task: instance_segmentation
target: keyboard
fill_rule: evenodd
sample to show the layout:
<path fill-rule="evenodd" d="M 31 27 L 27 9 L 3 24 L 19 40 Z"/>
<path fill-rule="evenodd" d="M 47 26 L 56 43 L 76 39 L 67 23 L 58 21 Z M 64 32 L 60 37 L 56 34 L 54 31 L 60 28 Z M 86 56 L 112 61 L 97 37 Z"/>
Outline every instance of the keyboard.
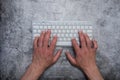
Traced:
<path fill-rule="evenodd" d="M 51 35 L 50 40 L 52 39 L 54 35 L 57 35 L 58 36 L 58 40 L 57 41 L 56 46 L 72 46 L 71 40 L 73 37 L 76 38 L 76 39 L 78 43 L 79 44 L 80 44 L 79 41 L 78 31 L 82 30 L 83 32 L 87 33 L 91 40 L 92 38 L 92 36 L 93 28 L 90 22 L 86 21 L 42 21 L 40 22 L 32 22 L 33 40 L 35 37 L 35 36 L 39 36 L 41 32 L 41 31 L 49 29 L 51 30 Z"/>

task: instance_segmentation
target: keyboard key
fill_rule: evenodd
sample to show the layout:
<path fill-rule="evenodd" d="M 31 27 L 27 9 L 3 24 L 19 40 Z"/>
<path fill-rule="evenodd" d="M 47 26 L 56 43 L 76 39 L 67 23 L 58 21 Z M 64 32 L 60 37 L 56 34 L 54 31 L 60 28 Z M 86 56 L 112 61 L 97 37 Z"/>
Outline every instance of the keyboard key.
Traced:
<path fill-rule="evenodd" d="M 61 33 L 61 30 L 58 30 L 59 33 Z"/>
<path fill-rule="evenodd" d="M 64 34 L 61 34 L 61 37 L 64 37 Z"/>
<path fill-rule="evenodd" d="M 59 26 L 56 26 L 56 29 L 59 29 Z"/>
<path fill-rule="evenodd" d="M 66 38 L 63 38 L 64 41 L 66 41 Z"/>
<path fill-rule="evenodd" d="M 62 38 L 57 39 L 60 41 L 62 41 Z"/>
<path fill-rule="evenodd" d="M 92 30 L 87 30 L 87 33 L 92 33 Z"/>
<path fill-rule="evenodd" d="M 39 26 L 33 26 L 34 29 L 39 29 Z"/>
<path fill-rule="evenodd" d="M 78 26 L 77 24 L 76 29 L 80 29 L 81 26 Z"/>
<path fill-rule="evenodd" d="M 72 38 L 74 36 L 71 34 L 68 35 Z"/>
<path fill-rule="evenodd" d="M 69 28 L 67 27 L 69 26 L 64 26 L 65 29 Z"/>
<path fill-rule="evenodd" d="M 47 26 L 44 26 L 44 29 L 47 29 Z"/>
<path fill-rule="evenodd" d="M 89 26 L 89 29 L 92 29 L 92 26 Z"/>
<path fill-rule="evenodd" d="M 74 33 L 74 29 L 73 31 L 71 28 L 70 33 Z"/>
<path fill-rule="evenodd" d="M 68 34 L 66 34 L 66 37 L 68 37 Z"/>
<path fill-rule="evenodd" d="M 55 26 L 51 26 L 51 29 L 55 29 Z"/>
<path fill-rule="evenodd" d="M 83 30 L 84 33 L 86 33 L 86 30 Z"/>
<path fill-rule="evenodd" d="M 72 26 L 69 26 L 68 29 L 72 29 Z"/>
<path fill-rule="evenodd" d="M 60 37 L 60 34 L 57 34 L 58 37 Z"/>
<path fill-rule="evenodd" d="M 73 29 L 76 29 L 75 25 L 74 27 L 73 25 Z"/>
<path fill-rule="evenodd" d="M 41 30 L 36 31 L 39 33 L 41 33 Z"/>
<path fill-rule="evenodd" d="M 57 30 L 54 30 L 55 33 L 57 33 Z"/>
<path fill-rule="evenodd" d="M 76 33 L 79 31 L 75 30 Z"/>
<path fill-rule="evenodd" d="M 39 29 L 43 29 L 43 26 L 39 26 Z"/>
<path fill-rule="evenodd" d="M 63 30 L 62 29 L 62 33 L 65 33 L 67 31 Z"/>
<path fill-rule="evenodd" d="M 33 29 L 33 33 L 37 33 L 37 32 L 36 28 L 34 31 Z"/>
<path fill-rule="evenodd" d="M 84 28 L 84 26 L 81 26 L 82 31 Z"/>
<path fill-rule="evenodd" d="M 71 30 L 67 29 L 67 33 L 70 33 L 70 31 Z"/>
<path fill-rule="evenodd" d="M 92 35 L 93 34 L 89 34 L 87 35 L 91 37 Z"/>
<path fill-rule="evenodd" d="M 35 34 L 32 36 L 37 37 L 35 36 L 40 36 L 40 34 Z"/>
<path fill-rule="evenodd" d="M 51 26 L 48 26 L 48 29 L 51 29 Z"/>

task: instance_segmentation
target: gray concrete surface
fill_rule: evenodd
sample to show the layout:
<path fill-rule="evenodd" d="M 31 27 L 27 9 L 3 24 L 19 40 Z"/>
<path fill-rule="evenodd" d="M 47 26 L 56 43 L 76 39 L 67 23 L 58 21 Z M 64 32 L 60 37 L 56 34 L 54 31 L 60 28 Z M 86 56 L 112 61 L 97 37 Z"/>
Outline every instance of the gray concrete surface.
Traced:
<path fill-rule="evenodd" d="M 0 0 L 0 80 L 19 80 L 21 76 L 25 71 L 28 66 L 31 62 L 32 58 L 32 27 L 31 25 L 32 21 L 44 20 L 63 21 L 74 21 L 81 20 L 81 21 L 85 20 L 90 21 L 93 23 L 94 29 L 94 38 L 97 39 L 99 46 L 97 53 L 97 63 L 101 72 L 105 79 L 106 80 L 120 80 L 120 27 L 120 0 Z M 41 79 L 42 80 L 86 80 L 84 75 L 82 74 L 80 70 L 78 70 L 70 65 L 70 64 L 66 62 L 65 63 L 66 59 L 64 56 L 64 51 L 61 57 L 57 63 L 47 71 L 45 73 Z M 58 68 L 59 64 L 60 65 L 62 66 Z"/>

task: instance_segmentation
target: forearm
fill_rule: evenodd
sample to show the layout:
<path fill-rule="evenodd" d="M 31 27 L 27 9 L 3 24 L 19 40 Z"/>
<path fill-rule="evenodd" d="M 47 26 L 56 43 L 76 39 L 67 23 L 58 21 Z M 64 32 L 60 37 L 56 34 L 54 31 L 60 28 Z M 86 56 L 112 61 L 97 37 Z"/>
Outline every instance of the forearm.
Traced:
<path fill-rule="evenodd" d="M 38 71 L 38 68 L 31 64 L 21 79 L 22 80 L 36 80 L 41 76 L 44 71 L 45 70 L 41 67 Z"/>
<path fill-rule="evenodd" d="M 84 71 L 87 76 L 89 80 L 104 80 L 97 66 L 95 64 L 94 68 L 93 66 L 88 68 L 89 69 L 85 69 Z"/>

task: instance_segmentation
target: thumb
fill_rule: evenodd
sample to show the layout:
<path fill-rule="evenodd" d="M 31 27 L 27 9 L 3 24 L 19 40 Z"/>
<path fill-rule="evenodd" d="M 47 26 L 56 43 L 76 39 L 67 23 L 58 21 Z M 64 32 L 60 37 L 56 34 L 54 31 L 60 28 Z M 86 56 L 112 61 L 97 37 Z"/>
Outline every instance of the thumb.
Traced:
<path fill-rule="evenodd" d="M 59 58 L 62 52 L 62 49 L 60 49 L 60 51 L 59 49 L 54 57 L 53 62 L 54 64 Z"/>
<path fill-rule="evenodd" d="M 73 58 L 71 54 L 69 53 L 71 52 L 66 52 L 66 56 L 72 65 L 76 65 L 76 61 L 75 58 Z"/>

